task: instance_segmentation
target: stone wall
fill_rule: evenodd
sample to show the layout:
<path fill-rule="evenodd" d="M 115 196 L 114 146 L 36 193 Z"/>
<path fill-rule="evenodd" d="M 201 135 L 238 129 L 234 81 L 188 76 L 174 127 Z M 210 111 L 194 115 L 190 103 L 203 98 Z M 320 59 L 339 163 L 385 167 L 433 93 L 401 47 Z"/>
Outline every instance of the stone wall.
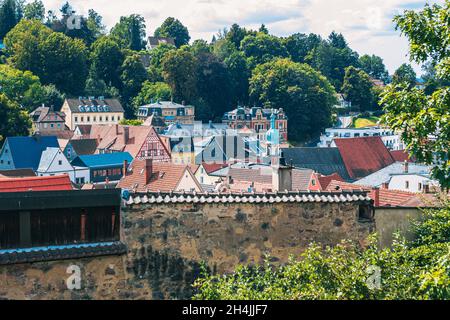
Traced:
<path fill-rule="evenodd" d="M 376 228 L 380 246 L 383 247 L 388 247 L 392 245 L 394 235 L 397 231 L 408 240 L 413 240 L 414 235 L 411 229 L 411 222 L 420 218 L 423 212 L 418 208 L 395 208 L 383 207 L 381 208 L 376 208 L 375 212 Z"/>
<path fill-rule="evenodd" d="M 367 235 L 374 231 L 374 223 L 359 221 L 359 206 L 366 203 L 355 202 L 322 202 L 255 204 L 233 203 L 174 203 L 142 204 L 125 207 L 122 211 L 122 222 L 121 239 L 128 247 L 127 255 L 80 259 L 75 261 L 56 261 L 4 266 L 0 266 L 0 298 L 13 299 L 171 299 L 189 298 L 193 294 L 192 283 L 199 274 L 204 261 L 212 272 L 230 272 L 239 264 L 261 263 L 267 254 L 274 264 L 285 263 L 290 255 L 298 256 L 311 242 L 318 242 L 324 245 L 333 245 L 344 239 L 350 239 L 363 244 Z M 65 272 L 71 264 L 79 265 L 82 271 L 82 290 L 68 290 L 64 282 L 70 275 Z"/>

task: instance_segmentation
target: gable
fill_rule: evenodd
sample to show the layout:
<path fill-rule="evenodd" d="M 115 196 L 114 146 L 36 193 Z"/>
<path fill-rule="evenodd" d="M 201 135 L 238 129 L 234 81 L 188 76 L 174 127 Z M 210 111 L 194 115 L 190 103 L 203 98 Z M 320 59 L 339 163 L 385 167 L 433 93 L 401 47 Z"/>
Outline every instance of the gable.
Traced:
<path fill-rule="evenodd" d="M 171 155 L 154 128 L 152 127 L 149 133 L 145 139 L 139 151 L 136 156 L 139 159 L 151 159 L 155 161 L 170 161 Z"/>
<path fill-rule="evenodd" d="M 196 179 L 188 169 L 186 166 L 186 169 L 180 179 L 176 188 L 176 191 L 184 191 L 189 192 L 194 190 L 197 192 L 202 192 L 202 190 L 198 183 Z"/>
<path fill-rule="evenodd" d="M 47 167 L 47 172 L 51 172 L 66 171 L 73 170 L 72 166 L 65 156 L 64 153 L 59 150 L 58 151 L 55 155 L 48 168 Z M 59 164 L 61 161 L 61 165 Z"/>
<path fill-rule="evenodd" d="M 8 141 L 6 141 L 3 146 L 0 153 L 0 168 L 3 169 L 10 169 L 14 168 L 14 163 L 13 159 L 9 145 Z"/>

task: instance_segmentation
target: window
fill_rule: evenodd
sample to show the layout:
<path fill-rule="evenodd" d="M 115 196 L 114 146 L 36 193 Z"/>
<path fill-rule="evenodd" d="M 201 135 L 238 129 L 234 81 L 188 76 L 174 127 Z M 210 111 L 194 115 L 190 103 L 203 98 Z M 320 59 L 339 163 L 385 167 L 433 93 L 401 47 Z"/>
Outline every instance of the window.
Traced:
<path fill-rule="evenodd" d="M 111 120 L 114 121 L 115 119 L 114 115 L 113 117 L 112 115 Z"/>
<path fill-rule="evenodd" d="M 78 117 L 75 117 L 74 120 L 76 122 L 78 122 Z"/>
<path fill-rule="evenodd" d="M 104 121 L 103 120 L 102 116 L 100 116 L 99 119 L 100 122 Z"/>
<path fill-rule="evenodd" d="M 90 116 L 87 116 L 87 122 L 90 122 Z"/>
<path fill-rule="evenodd" d="M 109 117 L 107 115 L 105 118 L 105 121 L 108 121 L 109 119 Z"/>
<path fill-rule="evenodd" d="M 47 128 L 48 126 L 48 124 L 46 123 L 44 123 L 44 128 Z"/>
<path fill-rule="evenodd" d="M 418 183 L 418 190 L 421 191 L 423 186 L 422 187 L 422 183 Z"/>
<path fill-rule="evenodd" d="M 312 186 L 315 186 L 316 184 L 316 183 L 315 179 L 312 179 L 311 182 Z"/>
<path fill-rule="evenodd" d="M 58 165 L 62 166 L 60 165 L 62 165 L 62 160 L 58 160 Z"/>
<path fill-rule="evenodd" d="M 51 128 L 54 128 L 54 124 L 52 122 L 50 125 Z"/>
<path fill-rule="evenodd" d="M 81 118 L 81 122 L 84 122 L 84 117 L 82 116 Z"/>
<path fill-rule="evenodd" d="M 405 189 L 409 189 L 409 181 L 405 181 Z"/>

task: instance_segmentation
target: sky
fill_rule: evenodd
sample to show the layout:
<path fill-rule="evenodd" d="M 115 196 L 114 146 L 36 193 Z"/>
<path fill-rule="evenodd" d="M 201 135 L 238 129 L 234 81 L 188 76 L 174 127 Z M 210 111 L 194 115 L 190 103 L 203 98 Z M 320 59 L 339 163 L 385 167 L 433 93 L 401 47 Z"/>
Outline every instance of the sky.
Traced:
<path fill-rule="evenodd" d="M 198 39 L 211 40 L 213 35 L 223 28 L 235 23 L 248 28 L 258 29 L 261 24 L 265 24 L 271 34 L 279 36 L 285 36 L 295 33 L 316 33 L 326 37 L 334 30 L 343 34 L 351 47 L 361 55 L 366 54 L 374 54 L 382 57 L 390 73 L 394 72 L 402 63 L 409 63 L 407 38 L 400 36 L 400 32 L 396 30 L 391 18 L 407 9 L 417 10 L 423 7 L 426 2 L 444 4 L 444 0 L 273 0 L 116 0 L 69 0 L 70 4 L 78 13 L 87 14 L 88 9 L 93 9 L 103 16 L 104 22 L 109 30 L 122 16 L 135 13 L 143 15 L 146 21 L 147 35 L 152 35 L 155 29 L 169 16 L 179 19 L 189 30 L 191 37 L 191 41 Z M 57 10 L 61 7 L 65 0 L 43 0 L 47 10 Z M 420 66 L 413 64 L 417 73 L 421 74 Z"/>

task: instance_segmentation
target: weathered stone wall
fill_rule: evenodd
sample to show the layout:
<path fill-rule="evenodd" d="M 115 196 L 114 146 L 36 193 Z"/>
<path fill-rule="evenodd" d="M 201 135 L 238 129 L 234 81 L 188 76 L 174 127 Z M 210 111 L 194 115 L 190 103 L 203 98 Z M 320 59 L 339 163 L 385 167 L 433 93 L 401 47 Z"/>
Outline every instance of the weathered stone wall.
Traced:
<path fill-rule="evenodd" d="M 19 299 L 158 299 L 189 298 L 192 294 L 192 283 L 200 271 L 200 265 L 204 260 L 213 272 L 231 272 L 237 264 L 261 263 L 267 253 L 273 263 L 285 263 L 290 255 L 299 255 L 312 241 L 332 246 L 344 239 L 351 239 L 363 244 L 367 235 L 375 230 L 372 222 L 363 223 L 358 221 L 359 206 L 357 202 L 337 203 L 310 202 L 306 203 L 242 204 L 196 204 L 178 203 L 137 205 L 123 209 L 121 237 L 128 247 L 128 255 L 80 259 L 75 261 L 60 261 L 4 266 L 0 266 L 0 298 Z M 68 290 L 64 281 L 70 276 L 65 270 L 72 264 L 79 265 L 82 271 L 82 290 Z"/>
<path fill-rule="evenodd" d="M 385 207 L 381 208 L 376 208 L 375 214 L 376 228 L 380 246 L 383 247 L 390 247 L 393 242 L 394 235 L 397 231 L 408 240 L 413 240 L 414 235 L 411 229 L 411 222 L 420 219 L 422 215 L 422 211 L 418 208 L 392 208 Z"/>

